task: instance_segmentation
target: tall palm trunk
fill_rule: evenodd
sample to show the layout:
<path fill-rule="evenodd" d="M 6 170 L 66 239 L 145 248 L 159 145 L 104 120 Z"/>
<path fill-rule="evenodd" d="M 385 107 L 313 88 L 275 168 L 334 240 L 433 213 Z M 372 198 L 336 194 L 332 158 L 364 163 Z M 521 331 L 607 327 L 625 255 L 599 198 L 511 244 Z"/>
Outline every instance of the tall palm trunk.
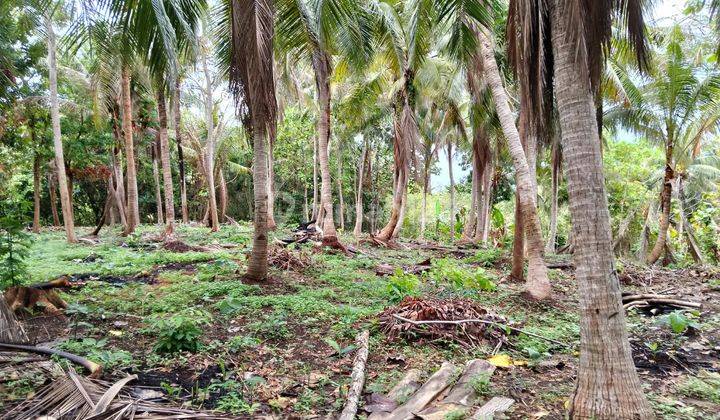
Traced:
<path fill-rule="evenodd" d="M 52 165 L 51 171 L 47 174 L 48 182 L 48 186 L 50 203 L 51 211 L 53 219 L 53 226 L 58 227 L 60 224 L 60 220 L 57 205 L 56 180 L 55 182 L 54 167 L 57 165 Z"/>
<path fill-rule="evenodd" d="M 555 64 L 555 89 L 560 121 L 565 169 L 570 205 L 574 251 L 575 275 L 579 286 L 580 322 L 580 356 L 577 383 L 570 410 L 570 419 L 651 419 L 653 415 L 642 389 L 633 361 L 626 328 L 625 312 L 622 306 L 619 281 L 614 264 L 610 218 L 604 181 L 600 144 L 586 57 L 570 39 L 570 32 L 567 28 L 566 11 L 556 3 L 552 15 L 552 41 Z"/>
<path fill-rule="evenodd" d="M 334 223 L 332 188 L 328 153 L 330 134 L 330 120 L 331 116 L 330 103 L 331 97 L 330 82 L 331 70 L 329 58 L 324 52 L 316 50 L 313 54 L 312 60 L 314 71 L 320 111 L 318 122 L 318 157 L 321 177 L 320 202 L 322 209 L 322 217 L 323 241 L 331 242 L 337 240 L 337 234 Z"/>
<path fill-rule="evenodd" d="M 338 173 L 337 180 L 338 193 L 339 205 L 339 220 L 340 228 L 343 232 L 345 229 L 345 207 L 343 194 L 342 183 L 343 176 L 342 171 L 343 168 L 341 155 L 340 142 L 338 142 L 337 159 L 337 169 Z"/>
<path fill-rule="evenodd" d="M 668 232 L 670 221 L 672 190 L 672 184 L 675 177 L 672 160 L 674 149 L 674 143 L 672 133 L 667 138 L 665 154 L 665 167 L 663 183 L 663 187 L 660 194 L 660 204 L 661 208 L 660 219 L 658 234 L 656 241 L 652 249 L 646 258 L 646 264 L 654 264 L 660 257 L 664 251 L 667 240 Z"/>
<path fill-rule="evenodd" d="M 205 119 L 207 131 L 206 148 L 206 163 L 207 177 L 206 175 L 208 193 L 210 217 L 211 231 L 216 233 L 219 229 L 219 223 L 215 183 L 215 135 L 214 130 L 213 107 L 214 106 L 212 92 L 214 91 L 206 54 L 202 52 L 202 65 L 205 78 Z"/>
<path fill-rule="evenodd" d="M 423 168 L 423 192 L 422 201 L 421 216 L 420 237 L 424 238 L 427 222 L 427 210 L 428 196 L 430 192 L 431 186 L 431 177 L 430 170 L 432 163 L 433 152 L 429 154 L 429 155 L 425 157 Z"/>
<path fill-rule="evenodd" d="M 226 180 L 221 166 L 218 171 L 220 188 L 219 189 L 219 220 L 224 221 L 226 217 L 228 200 L 228 193 Z"/>
<path fill-rule="evenodd" d="M 405 87 L 398 92 L 398 99 L 396 103 L 396 109 L 394 113 L 394 140 L 393 147 L 394 165 L 394 179 L 393 196 L 391 212 L 388 222 L 378 234 L 378 238 L 385 241 L 393 240 L 397 238 L 402 227 L 407 198 L 407 188 L 409 180 L 410 147 L 415 141 L 418 130 L 413 108 L 409 96 L 413 82 L 412 72 L 408 68 L 405 72 Z"/>
<path fill-rule="evenodd" d="M 55 34 L 52 25 L 51 15 L 45 14 L 45 21 L 48 49 L 47 58 L 49 70 L 49 75 L 51 115 L 54 147 L 56 165 L 55 166 L 60 192 L 63 219 L 68 243 L 76 243 L 77 239 L 74 229 L 73 213 L 70 198 L 71 191 L 69 191 L 66 177 L 64 156 L 60 123 L 59 103 L 57 93 L 57 71 L 56 48 Z"/>
<path fill-rule="evenodd" d="M 355 224 L 353 233 L 356 239 L 358 239 L 362 232 L 363 216 L 363 189 L 365 169 L 365 163 L 368 152 L 368 141 L 363 138 L 363 147 L 361 155 L 361 158 L 358 169 L 358 173 L 357 188 L 355 200 Z"/>
<path fill-rule="evenodd" d="M 180 195 L 181 203 L 182 223 L 188 223 L 189 219 L 187 199 L 187 184 L 185 174 L 185 168 L 184 155 L 182 146 L 181 125 L 180 100 L 181 91 L 180 88 L 180 77 L 176 78 L 175 87 L 173 98 L 174 116 L 174 127 L 178 158 L 178 166 L 180 182 Z"/>
<path fill-rule="evenodd" d="M 254 234 L 253 247 L 246 277 L 252 280 L 257 281 L 263 280 L 267 276 L 268 262 L 267 258 L 268 246 L 268 192 L 267 185 L 268 181 L 267 146 L 268 142 L 263 129 L 265 127 L 257 127 L 253 129 L 253 174 L 254 196 Z"/>
<path fill-rule="evenodd" d="M 274 230 L 277 225 L 274 216 L 275 190 L 274 163 L 273 149 L 274 145 L 274 140 L 268 144 L 267 153 L 268 157 L 267 161 L 268 167 L 268 181 L 267 185 L 268 191 L 268 230 Z"/>
<path fill-rule="evenodd" d="M 474 236 L 474 233 L 477 227 L 478 192 L 480 188 L 479 184 L 477 166 L 478 168 L 477 159 L 473 150 L 472 162 L 471 185 L 471 201 L 469 210 L 463 227 L 463 231 L 460 239 L 465 242 L 470 242 Z"/>
<path fill-rule="evenodd" d="M 555 249 L 557 234 L 558 201 L 558 195 L 560 172 L 560 164 L 561 164 L 559 143 L 554 142 L 552 147 L 551 156 L 551 206 L 549 218 L 549 231 L 545 249 L 545 253 L 554 253 Z"/>
<path fill-rule="evenodd" d="M 163 209 L 163 203 L 161 187 L 158 161 L 159 149 L 159 132 L 155 141 L 151 146 L 151 153 L 153 174 L 153 178 L 155 186 L 156 210 L 157 218 L 157 222 L 160 226 L 164 224 Z"/>
<path fill-rule="evenodd" d="M 480 242 L 485 245 L 488 243 L 491 224 L 490 215 L 493 192 L 492 190 L 493 184 L 493 176 L 494 170 L 491 157 L 488 157 L 483 170 L 482 179 L 482 201 L 478 216 L 478 224 L 481 228 L 481 230 L 476 231 L 476 242 Z"/>
<path fill-rule="evenodd" d="M 165 203 L 165 218 L 166 226 L 165 233 L 166 237 L 171 237 L 174 233 L 174 194 L 170 161 L 169 143 L 167 129 L 167 118 L 165 94 L 163 88 L 159 86 L 157 93 L 160 145 L 160 155 Z"/>
<path fill-rule="evenodd" d="M 318 140 L 316 135 L 313 140 L 313 193 L 312 216 L 311 220 L 318 220 L 320 211 L 319 201 L 318 178 Z"/>
<path fill-rule="evenodd" d="M 449 223 L 450 231 L 450 240 L 454 242 L 455 236 L 455 184 L 453 171 L 452 164 L 453 163 L 452 158 L 453 153 L 452 148 L 452 142 L 448 140 L 447 145 L 447 150 L 448 166 L 450 186 L 449 185 L 450 205 Z"/>
<path fill-rule="evenodd" d="M 520 210 L 523 215 L 524 229 L 527 241 L 528 267 L 528 274 L 526 284 L 526 290 L 531 297 L 539 300 L 548 298 L 551 292 L 551 288 L 542 254 L 544 245 L 542 241 L 540 224 L 536 208 L 536 201 L 533 195 L 534 187 L 530 170 L 515 122 L 514 118 L 509 106 L 507 95 L 502 82 L 490 41 L 484 33 L 478 33 L 486 78 L 490 87 L 498 115 L 506 138 L 508 142 L 508 148 L 512 157 L 516 175 L 516 182 L 520 205 Z"/>
<path fill-rule="evenodd" d="M 33 224 L 32 229 L 33 233 L 39 233 L 41 225 L 40 217 L 41 203 L 41 196 L 40 192 L 41 186 L 40 159 L 40 156 L 36 149 L 34 153 L 33 166 L 33 195 L 34 201 Z M 34 137 L 34 129 L 31 127 L 31 135 L 33 138 L 33 144 L 35 144 Z"/>
<path fill-rule="evenodd" d="M 127 209 L 126 213 L 127 221 L 127 225 L 124 234 L 127 235 L 134 231 L 139 222 L 139 209 L 137 179 L 136 165 L 133 140 L 132 117 L 132 103 L 130 87 L 130 72 L 127 65 L 123 65 L 121 72 L 122 107 L 123 109 L 122 128 L 124 139 L 126 163 L 126 178 L 127 186 L 126 190 L 127 200 Z"/>

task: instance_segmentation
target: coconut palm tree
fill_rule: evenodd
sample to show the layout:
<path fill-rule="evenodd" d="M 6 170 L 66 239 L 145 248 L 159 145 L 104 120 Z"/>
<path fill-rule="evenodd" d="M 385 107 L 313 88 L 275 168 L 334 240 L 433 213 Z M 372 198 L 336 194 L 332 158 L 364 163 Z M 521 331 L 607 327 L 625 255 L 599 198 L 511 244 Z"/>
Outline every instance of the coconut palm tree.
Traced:
<path fill-rule="evenodd" d="M 657 54 L 649 78 L 637 85 L 631 76 L 617 67 L 616 72 L 622 76 L 622 87 L 631 100 L 616 104 L 606 112 L 605 120 L 609 123 L 630 129 L 662 147 L 665 155 L 664 171 L 659 198 L 661 212 L 657 240 L 645 260 L 649 265 L 655 263 L 665 251 L 671 214 L 673 187 L 685 171 L 678 166 L 678 160 L 688 155 L 696 157 L 708 136 L 716 133 L 720 127 L 720 73 L 709 69 L 698 68 L 685 53 L 684 36 L 680 27 L 675 25 L 664 37 L 663 54 Z"/>
<path fill-rule="evenodd" d="M 250 281 L 263 281 L 267 276 L 269 181 L 269 166 L 268 149 L 275 141 L 277 122 L 277 102 L 275 94 L 275 72 L 273 60 L 273 39 L 275 31 L 273 0 L 224 0 L 216 10 L 218 56 L 221 63 L 226 70 L 230 81 L 230 88 L 235 98 L 238 112 L 247 132 L 252 136 L 253 152 L 254 226 L 253 247 L 246 276 Z"/>
<path fill-rule="evenodd" d="M 593 0 L 555 0 L 547 10 L 542 3 L 527 5 L 524 12 L 541 18 L 551 29 L 551 39 L 554 82 L 572 223 L 573 255 L 579 289 L 581 320 L 580 360 L 577 385 L 570 405 L 570 417 L 604 419 L 633 418 L 642 419 L 654 417 L 644 395 L 634 366 L 625 323 L 625 315 L 621 302 L 619 282 L 614 265 L 611 228 L 604 180 L 594 94 L 602 73 L 603 53 L 607 51 L 612 34 L 613 16 L 624 15 L 624 28 L 643 68 L 646 63 L 646 47 L 644 37 L 643 2 L 608 2 L 601 7 Z M 549 34 L 536 26 L 521 35 L 546 40 Z M 534 51 L 547 58 L 547 51 Z"/>
<path fill-rule="evenodd" d="M 52 123 L 53 139 L 55 154 L 55 161 L 56 175 L 58 182 L 60 193 L 63 216 L 63 220 L 66 233 L 66 238 L 68 243 L 77 243 L 77 238 L 74 229 L 73 211 L 71 201 L 71 192 L 68 188 L 68 183 L 66 177 L 61 128 L 60 125 L 60 115 L 57 88 L 57 58 L 56 37 L 54 32 L 52 19 L 53 9 L 47 9 L 44 15 L 45 30 L 47 38 L 47 59 L 49 75 L 50 99 L 50 111 Z"/>
<path fill-rule="evenodd" d="M 333 245 L 338 243 L 333 214 L 332 188 L 329 161 L 329 142 L 331 135 L 331 102 L 332 90 L 330 81 L 333 75 L 333 64 L 332 55 L 339 52 L 343 60 L 357 68 L 365 65 L 370 60 L 370 20 L 359 2 L 343 0 L 319 0 L 314 2 L 311 10 L 305 0 L 283 0 L 278 2 L 278 25 L 276 34 L 282 51 L 298 58 L 307 58 L 312 64 L 316 85 L 319 114 L 317 126 L 318 156 L 321 179 L 319 224 L 323 230 L 323 242 L 327 245 Z"/>

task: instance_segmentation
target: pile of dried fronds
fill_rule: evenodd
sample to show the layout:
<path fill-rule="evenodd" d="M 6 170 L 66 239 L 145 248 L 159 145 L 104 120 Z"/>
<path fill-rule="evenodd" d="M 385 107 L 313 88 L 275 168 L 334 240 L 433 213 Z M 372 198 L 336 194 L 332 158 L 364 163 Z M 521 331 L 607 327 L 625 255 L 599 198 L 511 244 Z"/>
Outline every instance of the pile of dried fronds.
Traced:
<path fill-rule="evenodd" d="M 209 419 L 228 418 L 210 414 L 172 407 L 142 399 L 125 388 L 128 383 L 135 379 L 136 375 L 128 376 L 113 384 L 106 382 L 89 379 L 76 374 L 72 369 L 64 376 L 60 377 L 41 389 L 31 398 L 19 404 L 3 415 L 1 419 L 31 419 L 44 418 L 88 420 L 93 419 L 194 419 L 198 418 Z"/>
<path fill-rule="evenodd" d="M 288 270 L 301 271 L 311 266 L 312 262 L 310 257 L 308 254 L 301 251 L 295 252 L 286 248 L 278 247 L 273 247 L 269 249 L 268 257 L 268 261 L 271 266 L 284 270 Z"/>
<path fill-rule="evenodd" d="M 504 318 L 488 311 L 472 300 L 460 298 L 444 299 L 406 297 L 397 306 L 389 307 L 379 315 L 381 329 L 391 338 L 400 337 L 408 339 L 426 339 L 432 341 L 452 341 L 468 347 L 476 345 L 484 341 L 490 341 L 494 344 L 505 342 L 506 332 L 502 326 L 508 324 Z"/>

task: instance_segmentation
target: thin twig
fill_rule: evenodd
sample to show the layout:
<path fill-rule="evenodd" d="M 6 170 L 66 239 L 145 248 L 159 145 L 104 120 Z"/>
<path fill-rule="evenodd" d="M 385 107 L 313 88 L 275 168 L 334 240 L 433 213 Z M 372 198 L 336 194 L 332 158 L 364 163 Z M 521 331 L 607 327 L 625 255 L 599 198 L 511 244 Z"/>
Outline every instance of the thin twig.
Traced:
<path fill-rule="evenodd" d="M 393 313 L 393 315 L 396 319 L 416 325 L 437 324 L 445 324 L 458 325 L 466 323 L 479 323 L 499 326 L 516 332 L 521 333 L 566 347 L 571 347 L 571 345 L 546 337 L 517 328 L 499 322 L 479 319 L 444 320 L 437 320 L 417 321 L 405 318 Z"/>

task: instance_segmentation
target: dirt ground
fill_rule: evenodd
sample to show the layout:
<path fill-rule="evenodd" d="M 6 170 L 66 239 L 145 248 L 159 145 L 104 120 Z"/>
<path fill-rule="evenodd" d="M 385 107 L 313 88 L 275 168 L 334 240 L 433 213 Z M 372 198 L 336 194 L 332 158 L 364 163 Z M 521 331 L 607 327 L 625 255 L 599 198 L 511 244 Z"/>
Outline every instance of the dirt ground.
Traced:
<path fill-rule="evenodd" d="M 517 401 L 505 415 L 514 419 L 564 418 L 575 381 L 579 338 L 576 287 L 569 256 L 557 256 L 550 272 L 554 298 L 546 303 L 531 302 L 522 294 L 523 284 L 509 280 L 509 261 L 503 250 L 490 258 L 480 258 L 477 250 L 408 244 L 397 251 L 360 244 L 357 248 L 362 254 L 354 258 L 318 253 L 309 248 L 292 253 L 304 263 L 276 264 L 287 269 L 273 268 L 269 282 L 262 284 L 241 284 L 247 248 L 236 238 L 237 247 L 212 245 L 201 231 L 186 234 L 187 247 L 175 242 L 170 248 L 135 246 L 136 265 L 118 269 L 126 255 L 115 255 L 120 240 L 109 235 L 102 246 L 77 245 L 72 251 L 70 263 L 59 259 L 43 273 L 68 275 L 74 285 L 62 295 L 71 306 L 61 315 L 53 316 L 38 312 L 25 314 L 21 319 L 33 342 L 58 345 L 110 366 L 102 378 L 114 380 L 129 373 L 139 375 L 129 386 L 153 390 L 160 401 L 205 410 L 213 410 L 237 418 L 324 418 L 338 413 L 345 401 L 353 359 L 353 337 L 364 328 L 372 332 L 364 397 L 388 391 L 407 369 L 419 369 L 427 378 L 447 359 L 460 366 L 468 360 L 506 354 L 516 363 L 495 370 L 489 390 L 476 401 L 477 407 L 493 396 L 507 396 Z M 718 418 L 720 407 L 720 272 L 706 268 L 651 269 L 620 261 L 618 270 L 623 292 L 668 294 L 703 304 L 698 311 L 683 312 L 686 325 L 682 332 L 674 332 L 668 321 L 671 310 L 629 310 L 628 322 L 633 356 L 645 390 L 658 416 L 665 418 Z M 411 267 L 427 259 L 451 266 L 446 273 L 475 270 L 493 281 L 494 290 L 442 282 L 434 271 L 418 275 L 421 284 L 407 293 L 421 299 L 468 299 L 515 326 L 567 345 L 514 333 L 503 336 L 485 334 L 472 345 L 460 340 L 436 339 L 418 333 L 392 337 L 384 334 L 378 315 L 401 300 L 398 287 L 404 277 L 377 276 L 378 266 Z M 156 352 L 158 337 L 156 318 L 191 309 L 204 312 L 196 350 L 168 354 Z M 11 373 L 0 357 L 0 410 L 6 410 L 31 395 L 50 377 L 30 381 Z M 34 257 L 43 258 L 42 249 Z"/>

